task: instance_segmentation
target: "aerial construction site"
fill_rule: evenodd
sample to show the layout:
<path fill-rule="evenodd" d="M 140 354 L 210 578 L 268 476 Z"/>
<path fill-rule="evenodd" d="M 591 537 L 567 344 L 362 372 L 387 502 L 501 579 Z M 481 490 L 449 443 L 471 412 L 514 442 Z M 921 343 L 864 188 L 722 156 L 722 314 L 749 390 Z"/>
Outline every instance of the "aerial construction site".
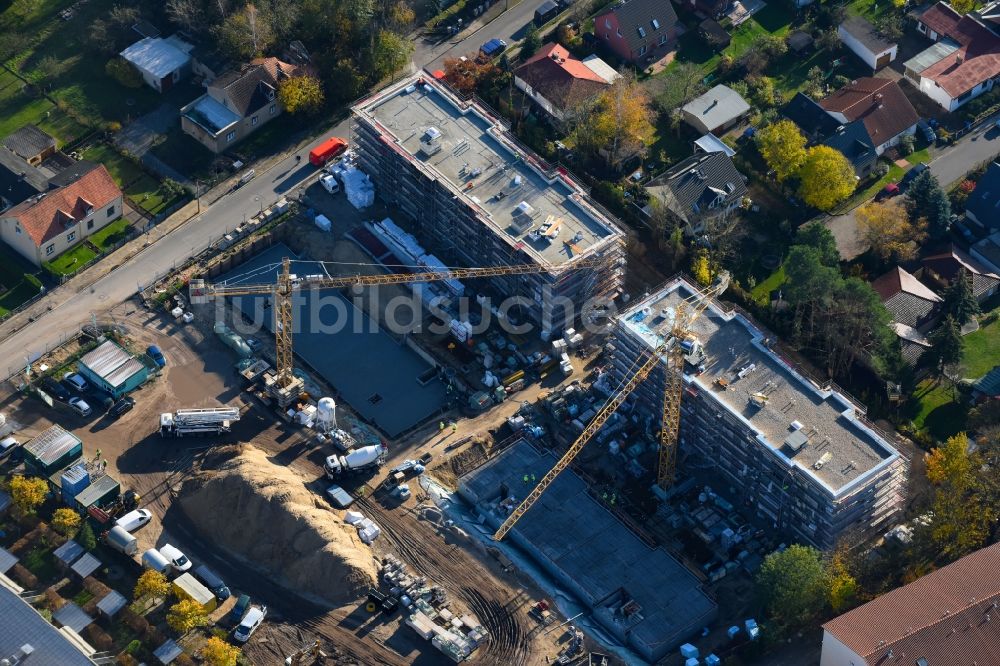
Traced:
<path fill-rule="evenodd" d="M 73 605 L 72 634 L 91 664 L 106 656 L 103 637 L 128 636 L 148 660 L 197 653 L 210 637 L 209 630 L 160 635 L 154 627 L 170 621 L 169 602 L 139 595 L 127 609 L 94 622 L 105 594 L 129 597 L 143 570 L 161 571 L 252 664 L 531 664 L 716 663 L 759 634 L 748 600 L 752 577 L 767 553 L 792 540 L 829 549 L 846 530 L 884 531 L 900 509 L 908 471 L 906 459 L 845 392 L 814 381 L 777 352 L 767 331 L 720 300 L 729 282 L 724 274 L 705 287 L 679 276 L 657 285 L 630 280 L 624 232 L 572 176 L 521 147 L 491 111 L 418 74 L 357 103 L 349 147 L 305 188 L 248 220 L 204 253 L 82 326 L 80 334 L 15 374 L 4 405 L 5 427 L 21 441 L 23 473 L 44 478 L 58 500 L 92 523 L 99 543 L 89 551 L 106 573 L 68 574 L 56 612 Z M 48 575 L 76 565 L 44 550 L 46 533 L 38 527 L 9 548 L 18 557 L 53 557 Z M 19 587 L 42 589 L 39 574 Z"/>

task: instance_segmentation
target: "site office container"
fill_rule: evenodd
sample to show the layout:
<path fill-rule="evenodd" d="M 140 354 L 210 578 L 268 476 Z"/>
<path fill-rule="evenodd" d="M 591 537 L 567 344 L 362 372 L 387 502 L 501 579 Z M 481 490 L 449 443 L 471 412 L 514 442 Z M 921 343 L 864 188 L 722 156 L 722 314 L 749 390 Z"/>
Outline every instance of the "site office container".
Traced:
<path fill-rule="evenodd" d="M 347 149 L 348 145 L 344 139 L 337 137 L 331 137 L 310 151 L 309 156 L 309 160 L 311 164 L 318 167 L 322 167 L 330 160 L 336 157 L 342 153 Z"/>

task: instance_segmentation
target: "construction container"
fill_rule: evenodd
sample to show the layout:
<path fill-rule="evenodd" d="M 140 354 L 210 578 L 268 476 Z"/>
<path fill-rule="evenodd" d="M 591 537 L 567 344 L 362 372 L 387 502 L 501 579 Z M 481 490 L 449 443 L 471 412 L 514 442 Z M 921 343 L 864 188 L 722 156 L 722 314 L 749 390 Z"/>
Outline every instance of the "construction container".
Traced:
<path fill-rule="evenodd" d="M 145 568 L 152 569 L 160 573 L 166 573 L 170 567 L 170 561 L 154 547 L 145 551 L 142 556 L 142 563 Z"/>
<path fill-rule="evenodd" d="M 171 587 L 177 597 L 179 598 L 192 600 L 202 606 L 206 612 L 211 612 L 217 607 L 217 601 L 215 595 L 204 585 L 200 582 L 189 572 L 183 574 L 177 578 L 171 583 Z"/>
<path fill-rule="evenodd" d="M 74 435 L 68 432 L 58 425 L 54 425 L 49 428 L 28 442 L 23 445 L 25 465 L 29 473 L 44 477 L 48 477 L 59 470 L 71 465 L 82 457 L 82 441 Z"/>
<path fill-rule="evenodd" d="M 143 363 L 109 339 L 82 357 L 78 363 L 78 372 L 91 384 L 100 388 L 117 398 L 135 389 L 148 379 L 149 370 Z"/>
<path fill-rule="evenodd" d="M 138 546 L 136 538 L 120 526 L 115 526 L 104 535 L 104 541 L 110 547 L 129 556 L 135 555 L 138 551 Z"/>
<path fill-rule="evenodd" d="M 89 473 L 86 468 L 85 464 L 81 463 L 73 466 L 62 472 L 59 485 L 64 503 L 72 505 L 76 497 L 86 489 L 90 485 L 91 481 Z"/>
<path fill-rule="evenodd" d="M 106 475 L 95 480 L 83 491 L 75 497 L 75 501 L 78 507 L 81 511 L 86 511 L 90 506 L 104 507 L 117 500 L 121 493 L 121 487 L 118 480 Z"/>

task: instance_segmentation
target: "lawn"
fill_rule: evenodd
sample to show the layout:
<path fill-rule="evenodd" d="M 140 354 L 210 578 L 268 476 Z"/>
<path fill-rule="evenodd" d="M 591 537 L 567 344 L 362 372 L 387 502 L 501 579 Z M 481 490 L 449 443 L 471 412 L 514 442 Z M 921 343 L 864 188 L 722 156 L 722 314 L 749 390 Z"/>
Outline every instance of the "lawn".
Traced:
<path fill-rule="evenodd" d="M 35 124 L 58 139 L 61 145 L 78 139 L 87 133 L 87 129 L 58 108 L 49 100 L 33 92 L 19 79 L 8 71 L 0 69 L 0 135 L 5 136 L 26 124 Z"/>
<path fill-rule="evenodd" d="M 48 264 L 52 271 L 61 275 L 70 275 L 79 270 L 89 262 L 97 257 L 97 253 L 95 252 L 85 244 L 81 243 L 72 249 L 60 255 Z"/>
<path fill-rule="evenodd" d="M 723 53 L 737 59 L 747 51 L 756 38 L 769 34 L 783 36 L 790 31 L 790 18 L 784 10 L 777 6 L 769 5 L 731 31 L 731 43 L 720 54 L 707 45 L 698 33 L 697 26 L 688 26 L 687 31 L 678 39 L 678 53 L 675 61 L 693 63 L 699 65 L 707 75 L 713 73 Z M 665 71 L 669 71 L 669 65 Z"/>
<path fill-rule="evenodd" d="M 964 429 L 968 409 L 960 402 L 955 402 L 956 395 L 946 379 L 939 383 L 929 379 L 918 384 L 915 396 L 920 400 L 920 409 L 913 422 L 917 429 L 925 429 L 937 439 L 942 441 Z"/>
<path fill-rule="evenodd" d="M 103 251 L 105 251 L 126 239 L 129 233 L 129 221 L 123 218 L 112 223 L 88 237 L 88 240 Z"/>
<path fill-rule="evenodd" d="M 848 13 L 862 16 L 869 21 L 874 23 L 877 19 L 893 10 L 893 4 L 887 0 L 850 0 L 846 5 Z"/>
<path fill-rule="evenodd" d="M 6 245 L 0 244 L 0 300 L 0 316 L 3 316 L 38 294 L 42 286 L 40 281 L 33 273 L 38 270 L 22 258 Z"/>
<path fill-rule="evenodd" d="M 1000 321 L 996 321 L 964 337 L 965 347 L 963 362 L 966 377 L 975 379 L 984 375 L 1000 362 Z"/>
<path fill-rule="evenodd" d="M 768 278 L 758 283 L 751 292 L 753 300 L 761 304 L 766 304 L 768 303 L 771 292 L 779 288 L 786 280 L 785 269 L 783 265 L 778 267 Z"/>
<path fill-rule="evenodd" d="M 87 148 L 81 155 L 86 159 L 104 164 L 112 176 L 128 197 L 138 205 L 154 216 L 166 206 L 165 194 L 161 192 L 160 183 L 133 161 L 125 157 L 106 144 L 98 143 Z"/>

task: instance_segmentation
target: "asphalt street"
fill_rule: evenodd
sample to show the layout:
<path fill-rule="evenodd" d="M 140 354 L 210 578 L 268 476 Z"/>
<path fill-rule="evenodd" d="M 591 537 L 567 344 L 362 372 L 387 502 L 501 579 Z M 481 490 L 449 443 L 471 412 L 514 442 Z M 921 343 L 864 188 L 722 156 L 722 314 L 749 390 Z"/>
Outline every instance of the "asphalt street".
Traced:
<path fill-rule="evenodd" d="M 202 205 L 202 213 L 161 238 L 155 229 L 151 232 L 150 245 L 137 255 L 102 278 L 74 293 L 65 289 L 58 290 L 32 308 L 33 321 L 0 341 L 0 368 L 6 368 L 8 376 L 75 333 L 93 314 L 103 312 L 128 299 L 137 291 L 204 249 L 248 218 L 305 184 L 317 171 L 305 161 L 296 162 L 294 155 L 289 155 L 236 191 L 224 196 L 210 206 Z M 437 43 L 420 39 L 415 44 L 412 69 L 439 68 L 445 58 L 474 53 L 485 40 L 498 37 L 512 43 L 520 38 L 541 0 L 523 0 L 485 26 L 467 34 L 459 40 L 447 40 Z M 302 154 L 321 138 L 332 135 L 349 136 L 349 119 L 320 132 L 301 149 Z"/>

